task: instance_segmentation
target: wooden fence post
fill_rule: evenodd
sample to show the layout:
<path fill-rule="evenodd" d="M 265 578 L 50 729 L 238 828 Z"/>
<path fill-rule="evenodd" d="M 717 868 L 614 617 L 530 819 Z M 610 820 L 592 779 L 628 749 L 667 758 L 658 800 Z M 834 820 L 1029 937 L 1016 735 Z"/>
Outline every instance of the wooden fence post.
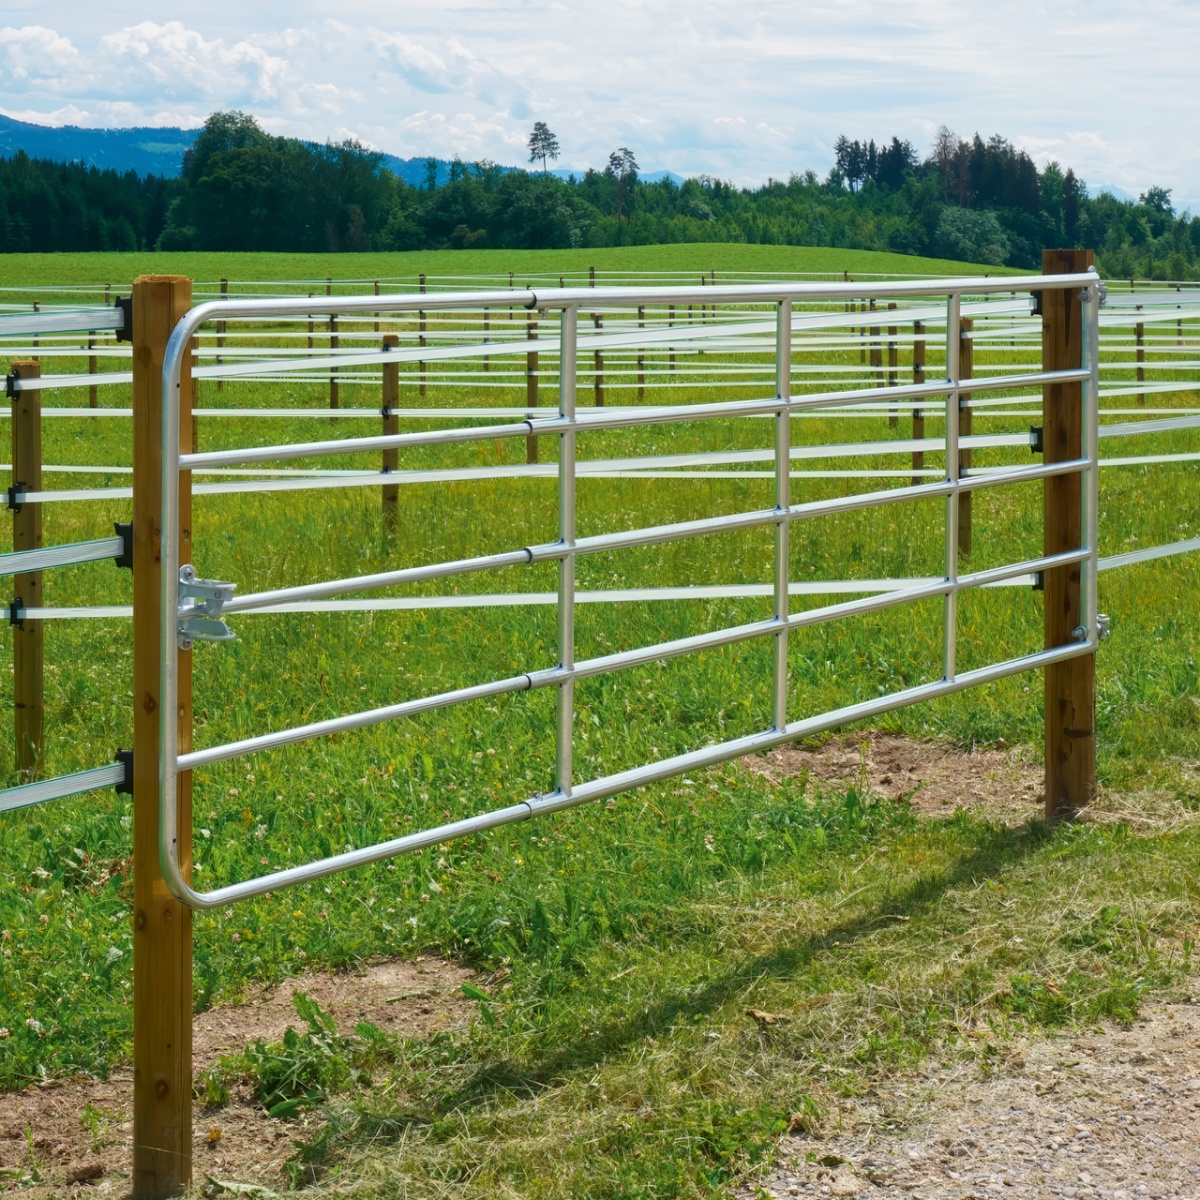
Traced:
<path fill-rule="evenodd" d="M 669 372 L 674 375 L 676 368 L 676 358 L 674 345 L 669 347 Z M 668 306 L 668 328 L 674 327 L 675 321 L 675 305 L 672 304 Z"/>
<path fill-rule="evenodd" d="M 419 322 L 419 346 L 423 348 L 427 345 L 426 332 L 427 328 L 425 310 L 419 310 L 418 316 Z M 423 398 L 426 394 L 426 365 L 424 361 L 418 361 L 419 395 Z M 419 292 L 426 293 L 426 276 L 422 272 L 419 276 Z M 511 273 L 510 275 L 510 287 L 511 285 Z"/>
<path fill-rule="evenodd" d="M 490 340 L 488 334 L 490 330 L 490 308 L 485 306 L 483 310 L 482 326 L 483 328 L 483 341 L 486 345 Z M 490 371 L 490 355 L 483 355 L 483 371 L 486 373 Z"/>
<path fill-rule="evenodd" d="M 21 620 L 18 614 L 13 630 L 15 753 L 15 767 L 29 780 L 41 774 L 44 764 L 44 623 L 39 620 Z M 12 481 L 20 491 L 41 491 L 42 483 L 41 390 L 17 391 L 12 402 Z M 43 547 L 41 504 L 25 502 L 13 510 L 13 552 L 33 550 Z M 12 609 L 43 606 L 41 571 L 14 575 Z M 38 361 L 13 362 L 9 370 L 19 379 L 38 379 L 42 372 Z"/>
<path fill-rule="evenodd" d="M 192 749 L 192 653 L 170 650 L 179 654 L 179 704 L 177 713 L 162 713 L 160 702 L 160 532 L 163 467 L 161 450 L 162 366 L 169 334 L 191 305 L 191 280 L 177 276 L 143 276 L 133 284 L 133 367 L 134 749 L 133 760 L 134 856 L 134 1083 L 132 1196 L 137 1200 L 155 1200 L 180 1194 L 190 1181 L 192 1161 L 192 913 L 169 893 L 159 868 L 159 790 L 158 753 L 160 720 L 178 720 L 180 754 Z M 191 774 L 184 771 L 177 781 L 177 818 L 181 836 L 181 869 L 190 880 Z M 180 563 L 191 563 L 191 479 L 186 471 L 180 478 Z M 185 356 L 180 388 L 180 437 L 186 450 L 192 404 L 191 356 Z"/>
<path fill-rule="evenodd" d="M 539 382 L 538 378 L 539 356 L 537 352 L 530 350 L 526 357 L 526 406 L 531 412 L 537 408 L 539 403 Z M 538 438 L 532 435 L 526 437 L 526 463 L 533 464 L 538 462 Z M 538 337 L 538 322 L 532 314 L 527 321 L 527 340 L 536 341 Z"/>
<path fill-rule="evenodd" d="M 913 329 L 914 338 L 913 347 L 913 384 L 921 384 L 925 383 L 926 343 L 924 337 L 924 326 L 922 322 L 914 322 Z M 913 408 L 912 421 L 912 435 L 914 439 L 923 439 L 925 435 L 925 417 L 923 409 L 919 406 Z M 924 481 L 923 477 L 915 473 L 924 469 L 925 457 L 923 450 L 914 450 L 912 456 L 912 466 L 914 473 L 912 483 L 914 487 Z"/>
<path fill-rule="evenodd" d="M 98 401 L 98 386 L 92 382 L 89 386 L 89 407 L 96 408 Z M 94 355 L 88 355 L 88 374 L 93 376 L 97 374 L 98 358 Z M 95 347 L 95 331 L 88 331 L 87 348 L 92 351 Z"/>
<path fill-rule="evenodd" d="M 379 333 L 379 313 L 377 309 L 374 314 L 375 318 L 373 328 L 374 333 Z M 378 297 L 380 294 L 380 285 L 377 279 L 374 283 L 374 296 Z"/>
<path fill-rule="evenodd" d="M 1044 667 L 1045 775 L 1045 813 L 1048 821 L 1072 816 L 1094 799 L 1096 786 L 1095 761 L 1095 656 L 1088 654 Z M 1077 370 L 1081 366 L 1083 347 L 1083 307 L 1077 289 L 1046 289 L 1042 301 L 1042 370 Z M 1082 384 L 1062 383 L 1043 386 L 1043 461 L 1047 464 L 1075 459 L 1083 455 Z M 1044 479 L 1044 553 L 1048 555 L 1078 549 L 1082 538 L 1083 475 L 1077 473 Z M 1080 563 L 1044 571 L 1045 648 L 1069 644 L 1082 621 Z M 1048 249 L 1043 251 L 1043 275 L 1083 273 L 1093 265 L 1091 250 Z"/>
<path fill-rule="evenodd" d="M 870 365 L 875 374 L 875 387 L 883 387 L 882 364 L 882 352 L 878 340 L 880 333 L 880 327 L 872 324 L 869 328 L 870 343 L 869 347 L 870 351 Z M 871 298 L 868 311 L 874 312 L 876 308 L 876 301 Z"/>
<path fill-rule="evenodd" d="M 960 318 L 959 378 L 964 381 L 973 378 L 973 318 Z M 958 502 L 959 510 L 959 553 L 963 556 L 969 556 L 972 548 L 972 491 L 959 492 Z M 968 404 L 970 394 L 959 390 L 959 430 L 961 438 L 967 438 L 972 434 L 973 411 Z M 972 453 L 970 449 L 960 449 L 959 456 L 960 475 L 965 474 L 971 465 Z"/>
<path fill-rule="evenodd" d="M 396 411 L 399 406 L 399 362 L 385 362 L 382 369 L 382 392 L 381 399 L 382 421 L 382 434 L 399 434 L 399 419 Z M 382 523 L 385 536 L 394 536 L 398 526 L 398 505 L 399 489 L 397 484 L 384 484 L 382 490 Z M 397 448 L 382 450 L 382 472 L 389 473 L 398 469 L 399 454 Z M 396 333 L 384 334 L 382 341 L 385 349 L 392 350 L 398 348 L 399 338 Z"/>
<path fill-rule="evenodd" d="M 340 408 L 338 370 L 336 366 L 330 368 L 329 381 L 329 408 L 334 409 Z M 337 317 L 331 313 L 328 319 L 328 345 L 330 354 L 340 346 L 340 340 L 337 333 Z M 332 280 L 327 278 L 326 296 L 332 296 Z"/>
<path fill-rule="evenodd" d="M 1145 370 L 1144 323 L 1138 322 L 1135 326 L 1136 350 L 1136 381 L 1140 384 L 1145 383 Z M 1137 394 L 1137 406 L 1145 406 L 1146 400 L 1145 392 L 1143 391 Z"/>
<path fill-rule="evenodd" d="M 645 388 L 645 364 L 644 347 L 639 346 L 637 358 L 637 399 L 640 403 L 644 400 Z M 638 328 L 643 331 L 645 327 L 645 306 L 639 305 L 637 310 L 638 320 Z"/>
<path fill-rule="evenodd" d="M 594 390 L 595 406 L 600 407 L 604 406 L 604 381 L 603 372 L 604 362 L 602 350 L 597 349 L 594 353 L 594 365 L 595 369 L 594 382 Z M 602 333 L 602 314 L 593 312 L 592 317 L 596 333 Z"/>
<path fill-rule="evenodd" d="M 887 383 L 889 387 L 896 387 L 898 383 L 898 366 L 897 325 L 888 325 L 888 362 Z M 898 427 L 898 411 L 893 407 L 889 412 L 889 427 Z M 896 302 L 888 302 L 888 311 L 894 311 L 897 307 Z"/>
<path fill-rule="evenodd" d="M 218 351 L 223 348 L 225 343 L 226 323 L 225 319 L 219 319 L 216 323 L 216 344 Z M 220 294 L 223 301 L 228 295 L 228 279 L 222 278 L 220 282 Z M 217 379 L 217 392 L 223 391 L 223 379 Z M 218 353 L 216 360 L 219 365 L 222 361 L 222 356 Z"/>

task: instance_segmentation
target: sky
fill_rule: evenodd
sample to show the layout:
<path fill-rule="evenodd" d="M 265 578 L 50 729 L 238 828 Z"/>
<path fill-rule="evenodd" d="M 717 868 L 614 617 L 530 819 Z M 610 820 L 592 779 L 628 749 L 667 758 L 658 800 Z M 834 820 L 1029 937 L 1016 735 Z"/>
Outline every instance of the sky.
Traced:
<path fill-rule="evenodd" d="M 218 0 L 166 10 L 174 19 L 145 20 L 146 6 L 126 0 L 4 0 L 0 20 L 0 112 L 44 124 L 195 126 L 216 109 L 241 108 L 271 131 L 320 141 L 351 136 L 392 154 L 522 163 L 532 122 L 545 120 L 560 139 L 562 168 L 603 167 L 611 150 L 628 145 L 644 170 L 706 173 L 748 185 L 806 170 L 829 171 L 836 136 L 910 139 L 924 157 L 942 123 L 963 135 L 1001 133 L 1043 163 L 1054 158 L 1096 188 L 1107 184 L 1136 196 L 1153 184 L 1171 188 L 1176 201 L 1200 213 L 1200 103 L 1195 56 L 1200 40 L 1200 0 L 1140 0 L 1136 3 L 1021 0 L 609 0 L 587 3 L 529 0 L 484 4 L 462 0 L 340 0 L 335 5 L 304 0 Z"/>

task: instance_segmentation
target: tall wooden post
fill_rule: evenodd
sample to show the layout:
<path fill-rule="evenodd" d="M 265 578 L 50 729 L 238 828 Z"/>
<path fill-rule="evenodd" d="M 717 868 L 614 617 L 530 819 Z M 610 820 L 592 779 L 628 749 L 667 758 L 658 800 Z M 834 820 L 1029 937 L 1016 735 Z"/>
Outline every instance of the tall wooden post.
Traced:
<path fill-rule="evenodd" d="M 676 358 L 674 345 L 669 347 L 669 369 L 670 373 L 674 374 L 676 367 Z M 668 306 L 668 328 L 673 327 L 675 323 L 675 307 L 673 304 Z"/>
<path fill-rule="evenodd" d="M 888 360 L 887 382 L 889 387 L 894 387 L 898 385 L 898 365 L 897 326 L 889 325 L 887 331 L 889 340 L 887 348 Z M 889 426 L 895 428 L 898 424 L 898 412 L 894 408 L 889 411 Z M 888 310 L 893 311 L 898 307 L 895 301 L 888 303 Z"/>
<path fill-rule="evenodd" d="M 604 381 L 603 374 L 604 362 L 602 350 L 597 349 L 594 353 L 594 364 L 595 368 L 594 383 L 594 400 L 597 407 L 604 407 Z M 602 333 L 602 314 L 593 312 L 592 317 L 596 333 Z"/>
<path fill-rule="evenodd" d="M 539 388 L 538 371 L 539 357 L 537 352 L 532 350 L 527 353 L 526 366 L 526 405 L 531 413 L 539 406 Z M 538 463 L 538 437 L 529 435 L 526 439 L 526 451 L 527 463 Z M 531 316 L 527 321 L 527 340 L 536 341 L 538 336 L 536 319 Z"/>
<path fill-rule="evenodd" d="M 645 363 L 644 348 L 639 346 L 637 358 L 637 400 L 640 402 L 644 400 L 645 388 Z M 644 330 L 645 326 L 645 306 L 639 305 L 637 311 L 639 329 Z"/>
<path fill-rule="evenodd" d="M 1071 816 L 1094 799 L 1096 786 L 1095 761 L 1095 658 L 1090 653 L 1044 668 L 1045 772 L 1045 810 L 1048 821 Z M 1042 342 L 1042 369 L 1048 371 L 1080 369 L 1083 352 L 1083 307 L 1077 289 L 1043 291 Z M 1080 458 L 1083 452 L 1082 384 L 1074 383 L 1043 385 L 1043 460 L 1046 464 Z M 1078 549 L 1082 539 L 1083 476 L 1077 473 L 1044 479 L 1044 553 L 1048 555 Z M 1084 618 L 1081 603 L 1081 564 L 1044 571 L 1045 648 L 1069 644 Z M 1091 267 L 1094 255 L 1088 250 L 1044 249 L 1043 275 L 1083 273 Z"/>
<path fill-rule="evenodd" d="M 375 333 L 379 333 L 379 313 L 376 309 L 373 328 Z M 380 294 L 380 285 L 377 279 L 374 283 L 374 291 L 373 293 L 377 298 Z"/>
<path fill-rule="evenodd" d="M 44 765 L 44 626 L 41 620 L 26 619 L 13 627 L 14 681 L 15 767 L 29 779 L 40 774 Z M 41 390 L 17 391 L 12 402 L 12 481 L 21 491 L 41 491 L 42 481 Z M 13 510 L 13 551 L 20 552 L 43 547 L 41 504 L 25 502 Z M 13 608 L 43 606 L 41 571 L 14 575 L 12 582 Z M 13 362 L 9 370 L 20 380 L 38 379 L 42 372 L 38 361 Z"/>
<path fill-rule="evenodd" d="M 1138 322 L 1135 326 L 1136 350 L 1136 381 L 1140 384 L 1145 383 L 1145 368 L 1144 323 Z M 1140 391 L 1137 396 L 1137 406 L 1144 406 L 1146 402 L 1145 392 Z"/>
<path fill-rule="evenodd" d="M 423 348 L 427 345 L 426 336 L 426 315 L 424 310 L 419 310 L 418 316 L 419 322 L 419 346 Z M 421 360 L 418 364 L 419 384 L 419 395 L 423 398 L 426 394 L 426 364 Z M 419 292 L 426 293 L 426 274 L 419 274 Z M 510 287 L 511 285 L 511 273 L 510 275 Z"/>
<path fill-rule="evenodd" d="M 488 336 L 490 329 L 490 310 L 486 305 L 483 310 L 483 316 L 482 320 L 483 328 L 483 341 L 486 345 L 490 340 Z M 490 356 L 484 354 L 483 359 L 483 369 L 485 373 L 490 372 Z"/>
<path fill-rule="evenodd" d="M 914 336 L 913 349 L 913 384 L 921 384 L 925 383 L 926 343 L 924 337 L 924 326 L 922 322 L 914 322 L 913 331 Z M 918 406 L 913 409 L 912 435 L 915 440 L 925 438 L 925 417 L 923 409 Z M 924 469 L 925 457 L 923 450 L 913 450 L 912 465 L 914 473 L 912 481 L 913 487 L 924 481 L 923 477 L 915 473 Z"/>
<path fill-rule="evenodd" d="M 960 492 L 958 499 L 959 513 L 959 553 L 964 556 L 970 556 L 972 545 L 972 491 Z M 973 376 L 973 318 L 961 318 L 960 332 L 959 375 L 960 380 L 970 380 Z M 973 410 L 969 407 L 970 393 L 959 391 L 959 427 L 960 437 L 965 438 L 971 436 L 973 421 L 972 416 Z M 960 475 L 965 474 L 971 465 L 972 454 L 970 449 L 960 449 L 959 456 Z"/>
<path fill-rule="evenodd" d="M 879 326 L 873 325 L 869 327 L 870 345 L 870 366 L 874 369 L 876 387 L 881 387 L 883 383 L 882 370 L 882 353 L 878 341 L 880 330 Z M 876 301 L 872 299 L 869 306 L 871 313 L 876 310 Z"/>
<path fill-rule="evenodd" d="M 89 387 L 89 407 L 96 408 L 98 401 L 98 386 L 93 382 Z M 98 358 L 94 355 L 88 355 L 88 374 L 93 376 L 97 374 L 98 364 Z M 95 331 L 88 331 L 87 347 L 90 351 L 95 348 Z"/>
<path fill-rule="evenodd" d="M 218 351 L 223 348 L 225 343 L 226 323 L 225 319 L 219 319 L 216 323 L 216 344 Z M 223 301 L 228 295 L 228 280 L 223 277 L 220 281 L 220 294 Z M 217 379 L 217 392 L 223 391 L 223 379 Z M 222 356 L 218 353 L 216 360 L 219 365 L 222 361 Z"/>
<path fill-rule="evenodd" d="M 399 422 L 397 411 L 399 404 L 399 362 L 385 362 L 382 369 L 382 434 L 399 434 Z M 385 537 L 394 535 L 398 526 L 398 507 L 399 487 L 395 484 L 385 484 L 382 489 L 382 521 Z M 397 448 L 382 450 L 382 469 L 385 474 L 398 469 L 399 455 Z M 385 334 L 383 340 L 384 349 L 393 350 L 399 346 L 398 334 Z"/>
<path fill-rule="evenodd" d="M 162 714 L 160 702 L 161 561 L 160 542 L 163 469 L 161 450 L 162 366 L 169 334 L 191 305 L 191 280 L 177 276 L 145 276 L 133 285 L 133 376 L 134 740 L 133 773 L 134 841 L 134 1109 L 132 1194 L 135 1200 L 151 1200 L 178 1195 L 190 1181 L 192 1142 L 192 912 L 172 897 L 161 876 L 158 851 L 159 805 L 158 743 L 161 719 L 177 720 L 180 753 L 192 748 L 191 653 L 173 650 L 179 654 L 179 711 Z M 177 813 L 183 873 L 190 879 L 191 775 L 183 772 L 178 779 Z M 192 562 L 190 472 L 180 477 L 180 563 Z M 185 355 L 179 402 L 181 449 L 187 450 L 192 403 L 191 358 Z"/>

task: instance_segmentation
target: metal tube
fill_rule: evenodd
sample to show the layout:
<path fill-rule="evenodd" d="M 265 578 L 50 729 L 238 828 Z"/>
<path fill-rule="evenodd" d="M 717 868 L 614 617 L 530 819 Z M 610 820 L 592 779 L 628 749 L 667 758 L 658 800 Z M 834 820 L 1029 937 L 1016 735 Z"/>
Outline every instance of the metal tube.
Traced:
<path fill-rule="evenodd" d="M 559 686 L 557 712 L 556 789 L 565 796 L 571 795 L 573 760 L 575 557 L 576 537 L 575 490 L 576 484 L 575 433 L 572 427 L 559 435 L 558 490 L 560 547 L 558 593 L 558 640 L 560 669 L 568 673 Z M 572 306 L 563 309 L 560 320 L 559 415 L 565 420 L 574 422 L 576 401 L 578 309 Z"/>
<path fill-rule="evenodd" d="M 945 340 L 946 372 L 950 387 L 945 399 L 945 449 L 947 478 L 952 488 L 945 501 L 945 578 L 950 587 L 944 598 L 944 627 L 943 676 L 946 681 L 953 682 L 956 676 L 956 641 L 959 534 L 959 409 L 961 298 L 957 292 L 948 295 Z"/>
<path fill-rule="evenodd" d="M 1081 365 L 1089 371 L 1089 377 L 1082 387 L 1082 450 L 1091 465 L 1083 477 L 1082 542 L 1088 548 L 1087 567 L 1083 574 L 1083 615 L 1090 642 L 1099 643 L 1098 586 L 1099 558 L 1099 385 L 1100 379 L 1099 332 L 1100 291 L 1098 279 L 1085 290 L 1083 345 Z"/>
<path fill-rule="evenodd" d="M 774 636 L 772 694 L 772 724 L 774 729 L 783 729 L 787 722 L 788 660 L 788 641 L 786 620 L 789 609 L 790 553 L 790 520 L 788 516 L 790 505 L 790 411 L 784 406 L 775 418 L 775 508 L 779 516 L 774 528 L 774 619 L 785 624 Z M 782 402 L 790 398 L 791 371 L 791 334 L 792 330 L 791 301 L 780 301 L 777 315 L 776 352 L 776 394 Z"/>
<path fill-rule="evenodd" d="M 348 714 L 200 750 L 178 756 L 176 770 L 187 770 L 308 740 L 367 727 L 384 722 L 531 688 L 531 676 L 524 674 L 517 676 L 407 701 L 358 713 Z"/>
<path fill-rule="evenodd" d="M 524 549 L 518 551 L 405 569 L 237 596 L 223 606 L 222 613 L 236 613 L 286 603 L 330 597 L 342 594 L 426 581 L 488 569 L 527 564 L 532 561 L 530 550 Z"/>

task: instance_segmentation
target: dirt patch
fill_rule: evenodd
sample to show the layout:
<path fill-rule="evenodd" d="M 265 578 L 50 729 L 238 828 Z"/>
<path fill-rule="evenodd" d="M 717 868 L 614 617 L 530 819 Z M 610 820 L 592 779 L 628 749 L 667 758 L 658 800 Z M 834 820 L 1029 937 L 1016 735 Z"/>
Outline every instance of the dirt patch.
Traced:
<path fill-rule="evenodd" d="M 1077 1036 L 1014 1043 L 1002 1070 L 985 1079 L 974 1066 L 944 1072 L 931 1063 L 924 1075 L 894 1084 L 840 1116 L 853 1132 L 830 1138 L 786 1137 L 780 1164 L 767 1178 L 749 1182 L 735 1193 L 739 1200 L 800 1196 L 858 1196 L 875 1200 L 980 1200 L 994 1196 L 1092 1198 L 1103 1200 L 1196 1200 L 1200 1195 L 1200 1005 L 1195 997 L 1182 1003 L 1148 1003 L 1141 1018 L 1129 1027 L 1109 1026 Z"/>
<path fill-rule="evenodd" d="M 1036 815 L 1044 801 L 1042 767 L 1029 760 L 1028 748 L 1018 747 L 963 750 L 943 741 L 910 739 L 899 735 L 871 732 L 836 735 L 819 746 L 785 746 L 745 760 L 747 767 L 775 781 L 804 774 L 815 781 L 843 786 L 855 785 L 891 799 L 907 799 L 914 809 L 927 815 L 946 816 L 961 806 L 992 819 L 1018 824 Z"/>
<path fill-rule="evenodd" d="M 441 1030 L 465 1026 L 476 1008 L 462 993 L 462 983 L 474 977 L 470 971 L 437 959 L 423 957 L 409 962 L 383 962 L 356 973 L 303 975 L 261 991 L 243 1005 L 217 1008 L 197 1016 L 194 1027 L 194 1068 L 197 1073 L 251 1041 L 278 1041 L 288 1027 L 303 1028 L 292 1004 L 293 991 L 305 991 L 334 1017 L 340 1032 L 348 1034 L 364 1019 L 387 1031 L 423 1038 Z M 39 1198 L 68 1194 L 121 1195 L 128 1194 L 132 1131 L 132 1072 L 121 1070 L 106 1080 L 63 1081 L 0 1095 L 0 1190 L 19 1189 L 24 1197 Z M 209 1176 L 259 1182 L 270 1188 L 282 1187 L 280 1171 L 292 1152 L 292 1140 L 302 1139 L 319 1118 L 302 1115 L 286 1122 L 269 1118 L 246 1090 L 234 1089 L 229 1106 L 207 1110 L 197 1101 L 193 1134 L 195 1179 Z"/>

